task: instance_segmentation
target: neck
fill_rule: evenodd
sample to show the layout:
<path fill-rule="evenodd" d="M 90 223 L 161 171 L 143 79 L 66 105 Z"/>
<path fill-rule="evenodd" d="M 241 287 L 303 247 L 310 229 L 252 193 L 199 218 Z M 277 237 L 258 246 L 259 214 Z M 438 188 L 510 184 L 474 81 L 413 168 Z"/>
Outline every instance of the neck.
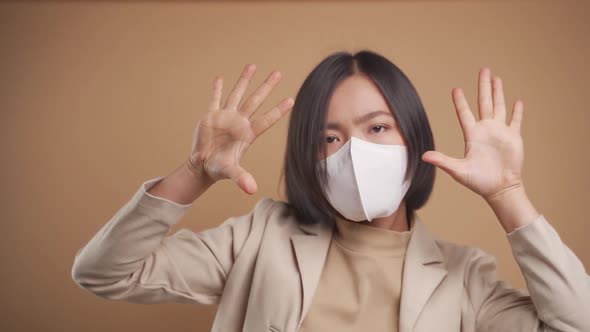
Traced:
<path fill-rule="evenodd" d="M 367 221 L 359 222 L 361 224 L 369 226 L 401 232 L 408 231 L 408 223 L 406 215 L 406 207 L 405 202 L 402 202 L 399 207 L 392 215 L 385 217 L 380 218 L 376 218 L 371 221 Z"/>

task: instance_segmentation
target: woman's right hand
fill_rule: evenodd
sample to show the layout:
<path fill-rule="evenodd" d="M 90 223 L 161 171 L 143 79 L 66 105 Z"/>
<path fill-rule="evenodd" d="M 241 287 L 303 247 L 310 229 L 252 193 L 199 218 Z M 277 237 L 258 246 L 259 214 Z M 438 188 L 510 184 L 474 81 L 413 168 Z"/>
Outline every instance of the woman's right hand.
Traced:
<path fill-rule="evenodd" d="M 248 148 L 257 138 L 291 110 L 294 102 L 292 98 L 285 98 L 273 108 L 254 119 L 251 118 L 253 114 L 257 110 L 281 79 L 281 72 L 273 71 L 263 83 L 240 105 L 241 100 L 256 69 L 254 63 L 245 67 L 240 77 L 229 95 L 225 104 L 221 106 L 223 80 L 220 76 L 214 80 L 212 97 L 209 109 L 196 125 L 190 154 L 187 160 L 188 167 L 197 176 L 203 176 L 215 181 L 223 179 L 232 179 L 245 193 L 252 194 L 257 191 L 257 185 L 252 175 L 240 166 L 240 160 Z"/>

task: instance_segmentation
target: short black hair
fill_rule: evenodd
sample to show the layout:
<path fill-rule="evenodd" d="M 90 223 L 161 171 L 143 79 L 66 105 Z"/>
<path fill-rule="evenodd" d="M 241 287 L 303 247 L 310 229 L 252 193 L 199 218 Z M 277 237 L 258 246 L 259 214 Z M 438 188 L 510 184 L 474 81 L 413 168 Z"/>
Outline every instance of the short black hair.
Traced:
<path fill-rule="evenodd" d="M 356 74 L 365 74 L 376 84 L 391 110 L 403 137 L 408 150 L 408 165 L 405 179 L 412 178 L 411 184 L 404 198 L 408 224 L 413 220 L 415 211 L 423 206 L 431 194 L 435 176 L 435 167 L 421 160 L 422 153 L 435 148 L 430 125 L 417 91 L 404 73 L 393 63 L 383 56 L 368 50 L 363 50 L 353 54 L 349 52 L 337 52 L 330 55 L 320 62 L 305 79 L 297 94 L 290 117 L 283 172 L 288 204 L 293 210 L 299 223 L 310 224 L 328 221 L 332 221 L 338 213 L 328 201 L 322 186 L 327 180 L 326 171 L 318 157 L 320 149 L 325 149 L 324 134 L 329 102 L 336 87 L 345 79 Z"/>

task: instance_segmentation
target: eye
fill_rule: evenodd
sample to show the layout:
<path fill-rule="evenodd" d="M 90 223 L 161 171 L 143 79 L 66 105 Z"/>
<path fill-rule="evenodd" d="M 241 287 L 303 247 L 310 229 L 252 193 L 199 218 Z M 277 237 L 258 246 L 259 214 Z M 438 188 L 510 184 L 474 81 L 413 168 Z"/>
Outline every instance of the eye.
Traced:
<path fill-rule="evenodd" d="M 372 127 L 371 126 L 371 131 L 377 133 L 384 131 L 386 128 L 385 126 L 381 125 L 376 125 Z"/>
<path fill-rule="evenodd" d="M 337 137 L 333 136 L 329 136 L 327 137 L 326 138 L 326 142 L 330 144 L 336 142 L 334 141 L 340 140 Z"/>

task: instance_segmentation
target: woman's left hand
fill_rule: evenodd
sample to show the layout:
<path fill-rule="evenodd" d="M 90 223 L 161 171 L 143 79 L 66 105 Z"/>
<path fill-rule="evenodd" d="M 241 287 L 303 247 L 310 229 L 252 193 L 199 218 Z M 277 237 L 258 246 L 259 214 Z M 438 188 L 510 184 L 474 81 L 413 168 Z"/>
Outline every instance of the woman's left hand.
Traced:
<path fill-rule="evenodd" d="M 523 189 L 521 174 L 524 159 L 523 142 L 520 132 L 523 110 L 523 101 L 517 100 L 514 104 L 510 123 L 506 125 L 506 110 L 501 78 L 496 76 L 492 78 L 489 68 L 481 68 L 479 75 L 478 104 L 479 108 L 479 120 L 475 119 L 461 88 L 452 89 L 452 95 L 460 125 L 464 134 L 465 146 L 465 155 L 463 159 L 456 159 L 437 151 L 428 151 L 423 154 L 422 159 L 442 169 L 457 181 L 481 196 L 489 202 L 514 189 Z"/>

